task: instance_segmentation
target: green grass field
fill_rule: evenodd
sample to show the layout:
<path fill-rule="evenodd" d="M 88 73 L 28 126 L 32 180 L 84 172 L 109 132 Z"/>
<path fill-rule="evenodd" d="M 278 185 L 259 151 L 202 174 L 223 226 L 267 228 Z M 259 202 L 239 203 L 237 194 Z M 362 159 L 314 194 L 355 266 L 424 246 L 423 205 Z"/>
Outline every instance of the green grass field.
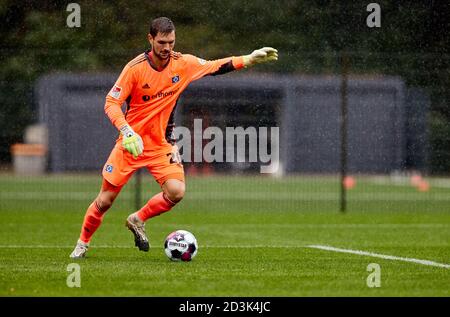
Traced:
<path fill-rule="evenodd" d="M 3 174 L 0 178 L 0 296 L 296 296 L 450 296 L 450 187 L 432 185 L 428 192 L 420 192 L 407 184 L 398 184 L 358 178 L 356 187 L 348 192 L 348 213 L 340 214 L 338 177 L 290 177 L 276 179 L 262 176 L 244 177 L 187 177 L 187 192 L 184 200 L 169 213 L 149 220 L 146 227 L 152 244 L 150 253 L 139 252 L 134 246 L 132 235 L 124 226 L 125 217 L 134 210 L 133 180 L 126 186 L 92 240 L 88 258 L 77 261 L 81 269 L 81 288 L 70 288 L 66 285 L 67 267 L 73 261 L 68 257 L 77 239 L 86 208 L 98 192 L 101 180 L 99 175 L 65 175 L 41 177 L 19 177 Z M 164 254 L 163 243 L 165 236 L 176 229 L 185 229 L 194 233 L 199 243 L 199 253 L 191 263 L 170 262 Z M 381 268 L 381 287 L 369 288 L 366 283 L 369 263 L 378 263 Z M 347 250 L 358 250 L 396 257 L 384 258 L 312 248 L 311 245 L 329 246 Z M 157 184 L 148 177 L 143 177 L 142 197 L 148 198 L 158 191 Z M 443 267 L 404 261 L 397 258 L 426 260 L 448 265 Z"/>

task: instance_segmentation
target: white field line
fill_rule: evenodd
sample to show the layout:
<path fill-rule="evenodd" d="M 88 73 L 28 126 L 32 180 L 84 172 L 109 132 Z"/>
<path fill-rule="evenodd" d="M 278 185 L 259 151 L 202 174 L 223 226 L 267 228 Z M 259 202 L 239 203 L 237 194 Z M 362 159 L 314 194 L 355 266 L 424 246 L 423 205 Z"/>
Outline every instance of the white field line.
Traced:
<path fill-rule="evenodd" d="M 220 200 L 234 200 L 283 201 L 334 201 L 339 200 L 339 193 L 327 192 L 302 192 L 296 193 L 280 192 L 281 193 L 270 192 L 191 192 L 187 191 L 185 199 Z M 347 198 L 351 201 L 450 201 L 450 194 L 442 193 L 398 193 L 384 192 L 378 193 L 349 193 Z M 93 200 L 97 194 L 92 192 L 0 192 L 0 200 L 35 200 L 39 201 L 46 200 L 81 200 Z M 134 199 L 135 193 L 125 192 L 120 194 L 120 199 Z"/>
<path fill-rule="evenodd" d="M 223 229 L 228 228 L 240 228 L 239 231 L 243 228 L 261 228 L 265 230 L 270 230 L 271 227 L 277 228 L 296 229 L 407 229 L 448 228 L 450 231 L 450 223 L 403 223 L 399 224 L 391 223 L 376 223 L 370 224 L 346 223 L 338 224 L 340 223 L 317 224 L 291 223 L 279 223 L 257 224 L 248 223 L 240 224 L 229 224 L 212 223 L 208 224 L 178 224 L 177 227 L 194 227 L 198 230 L 219 227 Z M 160 224 L 159 227 L 173 227 L 173 224 Z"/>
<path fill-rule="evenodd" d="M 434 261 L 411 258 L 400 257 L 369 252 L 358 250 L 345 249 L 322 245 L 309 245 L 306 247 L 317 249 L 335 252 L 355 254 L 358 255 L 374 257 L 389 260 L 409 262 L 420 264 L 428 266 L 433 266 L 445 268 L 450 269 L 450 264 L 445 264 L 434 262 Z"/>
<path fill-rule="evenodd" d="M 431 185 L 434 186 L 444 188 L 450 188 L 450 180 L 446 179 L 436 179 L 431 181 Z"/>
<path fill-rule="evenodd" d="M 355 254 L 358 255 L 367 256 L 397 261 L 410 262 L 423 265 L 450 269 L 450 264 L 446 264 L 438 263 L 433 261 L 393 256 L 358 250 L 345 249 L 322 245 L 293 246 L 283 245 L 285 246 L 262 245 L 205 245 L 200 248 L 218 248 L 222 249 L 239 248 L 245 249 L 258 248 L 285 249 L 312 248 L 335 252 Z M 0 245 L 0 249 L 70 249 L 74 246 L 64 245 L 59 246 L 55 245 Z M 127 246 L 123 245 L 93 245 L 92 248 L 119 249 L 134 249 L 134 246 L 130 245 Z"/>
<path fill-rule="evenodd" d="M 285 246 L 263 245 L 204 245 L 199 248 L 219 248 L 223 249 L 240 248 L 246 249 L 255 248 L 270 248 L 274 249 L 279 248 L 305 248 L 305 246 Z M 0 245 L 0 249 L 69 249 L 74 247 L 74 245 Z M 92 245 L 91 248 L 118 249 L 135 249 L 135 245 L 129 244 L 131 245 Z"/>
<path fill-rule="evenodd" d="M 366 178 L 365 180 L 374 184 L 381 185 L 387 185 L 407 187 L 413 187 L 411 184 L 411 179 L 408 177 L 391 177 L 393 178 L 385 177 L 378 177 L 374 177 Z M 450 179 L 430 178 L 425 177 L 424 179 L 430 183 L 431 187 L 444 188 L 450 188 Z"/>
<path fill-rule="evenodd" d="M 388 230 L 397 229 L 401 230 L 404 229 L 421 229 L 446 228 L 450 230 L 450 223 L 405 223 L 399 224 L 391 223 L 357 224 L 345 223 L 341 224 L 337 223 L 321 224 L 286 223 L 286 224 L 275 223 L 261 224 L 254 224 L 250 223 L 244 224 L 229 224 L 211 223 L 209 224 L 176 224 L 180 228 L 190 228 L 195 227 L 195 230 L 208 230 L 220 228 L 222 230 L 229 228 L 235 228 L 239 230 L 258 228 L 266 230 L 271 230 L 271 228 L 277 229 L 356 229 L 390 229 Z M 169 227 L 173 229 L 173 224 L 159 224 L 160 227 Z M 120 225 L 115 223 L 109 225 Z"/>

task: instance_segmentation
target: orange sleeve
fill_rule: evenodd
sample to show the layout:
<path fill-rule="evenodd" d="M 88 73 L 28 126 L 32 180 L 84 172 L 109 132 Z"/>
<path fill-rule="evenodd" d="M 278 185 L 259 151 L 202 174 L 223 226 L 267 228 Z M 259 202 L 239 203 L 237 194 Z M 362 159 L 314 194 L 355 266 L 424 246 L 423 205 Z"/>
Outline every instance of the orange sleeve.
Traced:
<path fill-rule="evenodd" d="M 131 68 L 127 64 L 123 70 L 116 82 L 106 97 L 106 100 L 104 108 L 106 114 L 109 118 L 115 127 L 118 129 L 127 123 L 125 116 L 122 111 L 121 106 L 130 95 L 134 87 L 135 82 L 135 78 Z"/>
<path fill-rule="evenodd" d="M 231 71 L 238 70 L 244 67 L 243 60 L 243 56 L 235 57 L 229 57 L 216 60 L 208 61 L 207 61 L 189 54 L 185 55 L 189 68 L 191 75 L 192 80 L 196 80 L 205 76 L 210 75 L 219 75 L 224 74 Z"/>

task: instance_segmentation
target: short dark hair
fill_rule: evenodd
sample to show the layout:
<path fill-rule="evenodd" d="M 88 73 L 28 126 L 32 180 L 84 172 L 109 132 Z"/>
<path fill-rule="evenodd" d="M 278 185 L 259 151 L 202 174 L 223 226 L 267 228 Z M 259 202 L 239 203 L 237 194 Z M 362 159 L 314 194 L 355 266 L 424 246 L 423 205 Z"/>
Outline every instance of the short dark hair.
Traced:
<path fill-rule="evenodd" d="M 165 17 L 160 17 L 155 19 L 151 22 L 150 29 L 150 33 L 152 37 L 154 37 L 159 33 L 164 34 L 168 34 L 175 30 L 175 27 L 173 23 L 169 18 Z"/>

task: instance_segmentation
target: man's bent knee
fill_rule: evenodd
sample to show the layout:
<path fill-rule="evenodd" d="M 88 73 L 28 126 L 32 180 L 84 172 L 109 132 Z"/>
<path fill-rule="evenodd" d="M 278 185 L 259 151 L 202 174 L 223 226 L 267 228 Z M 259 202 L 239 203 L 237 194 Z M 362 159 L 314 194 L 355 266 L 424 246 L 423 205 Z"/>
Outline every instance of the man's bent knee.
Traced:
<path fill-rule="evenodd" d="M 176 203 L 177 203 L 183 199 L 185 191 L 185 186 L 184 182 L 174 179 L 168 179 L 163 185 L 163 191 L 166 196 L 171 202 Z"/>
<path fill-rule="evenodd" d="M 97 196 L 96 201 L 99 207 L 102 211 L 106 211 L 107 210 L 111 207 L 114 201 L 118 194 L 118 193 L 115 192 L 103 191 Z"/>
<path fill-rule="evenodd" d="M 184 190 L 182 191 L 176 191 L 170 192 L 167 194 L 166 194 L 169 200 L 174 203 L 178 203 L 179 202 L 183 199 L 184 195 Z"/>
<path fill-rule="evenodd" d="M 97 204 L 101 211 L 105 212 L 106 211 L 111 207 L 114 201 L 120 192 L 123 186 L 116 186 L 110 183 L 104 178 L 103 178 L 100 192 L 95 200 Z"/>

